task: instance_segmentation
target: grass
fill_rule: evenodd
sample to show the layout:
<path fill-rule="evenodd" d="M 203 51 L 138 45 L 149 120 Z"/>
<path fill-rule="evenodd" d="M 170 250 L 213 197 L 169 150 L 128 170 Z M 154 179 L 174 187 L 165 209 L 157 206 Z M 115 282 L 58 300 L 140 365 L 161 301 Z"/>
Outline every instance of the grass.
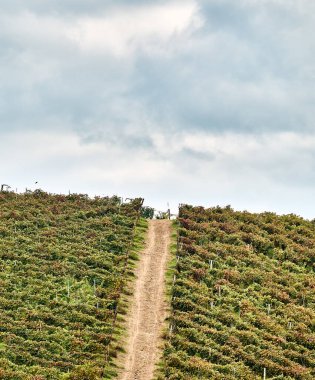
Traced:
<path fill-rule="evenodd" d="M 169 334 L 170 323 L 172 311 L 171 305 L 172 297 L 172 289 L 174 281 L 174 276 L 176 273 L 176 266 L 177 262 L 176 258 L 177 252 L 178 227 L 178 221 L 173 219 L 172 224 L 172 228 L 170 248 L 170 252 L 169 259 L 167 265 L 167 269 L 165 275 L 165 297 L 166 301 L 169 306 L 167 312 L 169 316 L 165 321 L 164 328 L 162 334 L 164 341 L 168 338 Z M 165 365 L 163 357 L 157 364 L 157 367 L 155 373 L 155 380 L 164 380 L 164 367 Z M 164 342 L 161 348 L 163 352 L 164 349 Z"/>
<path fill-rule="evenodd" d="M 121 354 L 125 352 L 124 346 L 126 331 L 125 316 L 127 315 L 133 291 L 135 278 L 134 271 L 139 259 L 140 252 L 145 248 L 146 238 L 148 227 L 148 219 L 140 218 L 135 228 L 134 235 L 128 258 L 128 262 L 124 286 L 123 287 L 122 293 L 118 307 L 119 316 L 117 320 L 116 332 L 113 338 L 112 348 L 115 353 L 115 359 L 113 362 L 112 368 L 105 377 L 105 379 L 109 379 L 116 378 L 120 368 L 119 358 Z"/>

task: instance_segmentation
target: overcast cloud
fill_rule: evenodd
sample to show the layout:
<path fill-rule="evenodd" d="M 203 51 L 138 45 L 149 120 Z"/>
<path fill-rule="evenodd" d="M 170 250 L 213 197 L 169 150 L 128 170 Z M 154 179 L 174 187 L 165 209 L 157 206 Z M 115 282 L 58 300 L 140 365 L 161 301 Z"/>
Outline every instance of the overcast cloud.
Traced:
<path fill-rule="evenodd" d="M 176 0 L 172 1 L 36 0 L 9 0 L 0 3 L 0 159 L 0 181 L 20 190 L 33 187 L 36 180 L 44 190 L 55 192 L 80 192 L 94 194 L 118 194 L 124 196 L 144 196 L 147 203 L 163 210 L 169 201 L 174 212 L 178 203 L 202 204 L 207 206 L 231 204 L 234 208 L 258 211 L 271 210 L 281 213 L 293 212 L 311 218 L 315 217 L 313 202 L 315 192 L 315 2 L 311 0 Z"/>

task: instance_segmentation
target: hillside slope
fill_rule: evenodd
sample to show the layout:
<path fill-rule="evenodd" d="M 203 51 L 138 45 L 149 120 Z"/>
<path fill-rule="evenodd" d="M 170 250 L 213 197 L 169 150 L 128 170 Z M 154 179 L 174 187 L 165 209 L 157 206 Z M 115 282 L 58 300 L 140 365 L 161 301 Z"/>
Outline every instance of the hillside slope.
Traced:
<path fill-rule="evenodd" d="M 315 333 L 315 285 L 314 270 L 315 248 L 315 224 L 294 215 L 278 216 L 272 213 L 253 214 L 233 211 L 230 207 L 206 209 L 184 205 L 179 209 L 179 222 L 177 263 L 172 291 L 172 316 L 170 320 L 170 329 L 164 353 L 164 379 L 245 379 L 249 380 L 260 379 L 265 375 L 266 379 L 291 379 L 310 380 L 315 378 Z"/>
<path fill-rule="evenodd" d="M 115 322 L 118 302 L 125 280 L 125 273 L 135 228 L 143 200 L 137 199 L 127 204 L 121 204 L 119 197 L 90 199 L 84 195 L 50 195 L 40 191 L 28 194 L 0 193 L 0 378 L 16 380 L 69 379 L 97 379 L 106 374 L 110 359 L 109 344 L 116 329 Z"/>

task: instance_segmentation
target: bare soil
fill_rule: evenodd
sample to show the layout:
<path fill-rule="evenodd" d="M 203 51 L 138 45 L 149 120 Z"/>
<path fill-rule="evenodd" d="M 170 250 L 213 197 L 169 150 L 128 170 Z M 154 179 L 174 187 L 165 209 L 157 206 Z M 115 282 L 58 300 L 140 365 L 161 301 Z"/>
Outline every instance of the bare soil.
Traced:
<path fill-rule="evenodd" d="M 128 334 L 126 346 L 126 352 L 121 359 L 123 369 L 119 376 L 119 380 L 152 380 L 155 367 L 161 356 L 161 344 L 162 340 L 161 335 L 165 319 L 167 315 L 167 306 L 165 298 L 165 275 L 169 253 L 171 230 L 171 222 L 167 220 L 150 220 L 149 223 L 146 246 L 144 250 L 140 255 L 140 259 L 135 272 L 136 278 L 133 297 L 131 301 L 131 306 L 126 320 Z"/>

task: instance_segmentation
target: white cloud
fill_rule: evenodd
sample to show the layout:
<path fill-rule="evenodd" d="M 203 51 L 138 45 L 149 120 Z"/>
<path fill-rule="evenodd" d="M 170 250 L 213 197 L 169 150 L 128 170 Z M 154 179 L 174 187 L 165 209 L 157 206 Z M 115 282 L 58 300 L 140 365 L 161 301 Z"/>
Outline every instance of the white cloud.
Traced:
<path fill-rule="evenodd" d="M 170 3 L 132 7 L 127 7 L 109 12 L 98 17 L 78 19 L 73 27 L 68 31 L 67 36 L 74 41 L 83 51 L 88 53 L 95 52 L 99 54 L 106 53 L 114 54 L 116 56 L 124 56 L 129 55 L 138 48 L 145 50 L 151 45 L 158 45 L 165 43 L 171 38 L 182 33 L 190 28 L 194 29 L 200 27 L 202 23 L 201 17 L 198 14 L 197 2 L 190 0 L 184 1 L 171 1 Z"/>
<path fill-rule="evenodd" d="M 119 194 L 125 196 L 143 196 L 148 204 L 161 208 L 166 201 L 171 201 L 174 212 L 178 202 L 210 205 L 217 204 L 231 204 L 238 208 L 245 208 L 258 211 L 269 209 L 281 212 L 295 212 L 311 217 L 313 212 L 306 206 L 314 196 L 313 191 L 315 160 L 315 137 L 311 135 L 302 136 L 297 133 L 279 133 L 258 135 L 230 133 L 222 134 L 183 132 L 173 136 L 152 134 L 152 147 L 139 148 L 135 151 L 118 144 L 113 145 L 105 141 L 100 141 L 83 144 L 75 133 L 66 133 L 62 136 L 58 133 L 30 131 L 26 133 L 8 133 L 2 136 L 0 143 L 0 160 L 7 163 L 1 167 L 0 176 L 2 181 L 20 189 L 34 186 L 34 181 L 39 181 L 39 186 L 46 190 L 65 193 L 69 190 L 93 194 Z"/>
<path fill-rule="evenodd" d="M 13 172 L 18 178 L 30 168 L 33 172 L 41 171 L 46 167 L 51 169 L 55 166 L 54 173 L 49 172 L 40 174 L 47 180 L 49 176 L 53 176 L 57 180 L 61 178 L 67 178 L 67 183 L 72 183 L 79 178 L 83 181 L 90 181 L 95 184 L 101 184 L 105 182 L 122 185 L 126 182 L 130 184 L 135 183 L 153 182 L 158 183 L 172 167 L 172 163 L 159 158 L 153 155 L 147 149 L 142 149 L 137 155 L 121 146 L 112 144 L 102 140 L 98 142 L 83 143 L 75 132 L 67 132 L 62 134 L 54 132 L 49 132 L 27 131 L 29 132 L 9 133 L 3 134 L 0 143 L 0 158 L 7 161 L 7 165 L 3 166 L 0 173 L 2 177 L 11 176 Z"/>

